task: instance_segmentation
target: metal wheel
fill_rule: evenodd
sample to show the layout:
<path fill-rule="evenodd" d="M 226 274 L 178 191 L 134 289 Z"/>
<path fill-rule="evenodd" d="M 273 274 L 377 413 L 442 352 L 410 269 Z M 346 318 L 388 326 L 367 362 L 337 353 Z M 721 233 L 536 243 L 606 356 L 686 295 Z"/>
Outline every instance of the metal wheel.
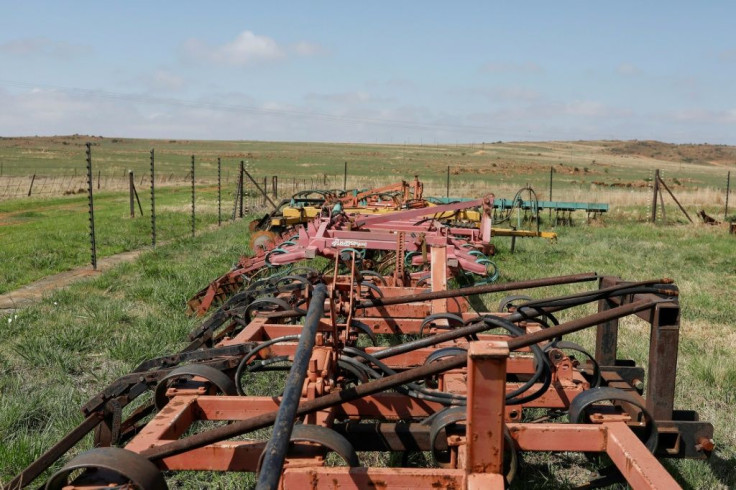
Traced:
<path fill-rule="evenodd" d="M 546 352 L 552 349 L 568 350 L 581 353 L 589 359 L 593 368 L 593 374 L 583 373 L 588 380 L 592 388 L 596 388 L 599 387 L 602 381 L 600 367 L 594 356 L 587 352 L 583 347 L 576 343 L 570 341 L 554 340 L 545 345 L 543 349 Z"/>
<path fill-rule="evenodd" d="M 447 429 L 455 430 L 461 433 L 465 432 L 464 427 L 458 427 L 457 424 L 466 420 L 467 416 L 467 407 L 451 407 L 438 412 L 433 415 L 430 430 L 430 443 L 432 455 L 434 460 L 440 467 L 447 468 L 451 468 L 451 462 L 450 451 L 446 443 Z M 507 484 L 511 482 L 514 478 L 518 468 L 518 456 L 515 442 L 504 424 L 504 474 Z"/>
<path fill-rule="evenodd" d="M 651 452 L 655 452 L 658 442 L 658 432 L 655 421 L 644 405 L 640 403 L 638 398 L 628 392 L 609 387 L 598 387 L 586 391 L 576 396 L 570 404 L 568 415 L 570 422 L 576 424 L 587 423 L 590 415 L 598 410 L 605 410 L 603 403 L 607 402 L 615 406 L 620 402 L 632 405 L 641 411 L 641 418 L 637 421 L 642 429 L 636 434 Z"/>
<path fill-rule="evenodd" d="M 500 312 L 506 312 L 510 310 L 510 308 L 516 308 L 518 302 L 525 302 L 534 300 L 532 297 L 525 295 L 510 295 L 501 299 L 499 303 L 498 310 Z"/>
<path fill-rule="evenodd" d="M 93 449 L 75 457 L 49 479 L 45 487 L 46 490 L 60 490 L 69 486 L 68 477 L 79 470 L 87 470 L 73 481 L 85 485 L 99 485 L 103 487 L 126 488 L 132 487 L 141 490 L 164 490 L 168 488 L 165 479 L 155 464 L 139 454 L 123 449 L 111 447 Z"/>
<path fill-rule="evenodd" d="M 293 426 L 290 441 L 291 443 L 306 442 L 318 444 L 328 450 L 334 452 L 344 460 L 348 467 L 360 467 L 360 461 L 354 448 L 347 438 L 334 430 L 326 427 L 309 424 L 298 424 Z M 258 473 L 260 473 L 265 453 L 261 453 L 258 464 Z"/>
<path fill-rule="evenodd" d="M 183 366 L 173 370 L 157 383 L 155 394 L 155 405 L 159 410 L 165 406 L 169 400 L 166 393 L 175 380 L 182 378 L 200 377 L 205 379 L 215 387 L 222 393 L 229 396 L 233 396 L 237 394 L 236 388 L 234 382 L 226 375 L 222 372 L 210 366 L 202 364 L 194 364 Z"/>
<path fill-rule="evenodd" d="M 261 311 L 270 312 L 284 311 L 292 309 L 292 305 L 288 303 L 285 299 L 276 297 L 263 297 L 255 300 L 248 305 L 244 312 L 244 316 L 247 322 L 250 322 L 252 318 L 252 313 Z"/>
<path fill-rule="evenodd" d="M 424 335 L 424 331 L 429 325 L 439 329 L 450 330 L 455 328 L 459 328 L 465 325 L 464 321 L 461 316 L 451 313 L 438 313 L 430 315 L 425 318 L 420 326 L 419 333 L 420 337 Z M 447 326 L 441 325 L 434 325 L 437 320 L 445 320 L 448 324 Z M 477 336 L 475 336 L 475 340 L 477 340 Z"/>
<path fill-rule="evenodd" d="M 387 286 L 387 283 L 384 277 L 379 273 L 374 271 L 368 270 L 361 270 L 360 273 L 364 277 L 373 279 L 374 278 L 376 283 L 377 281 L 382 286 Z"/>

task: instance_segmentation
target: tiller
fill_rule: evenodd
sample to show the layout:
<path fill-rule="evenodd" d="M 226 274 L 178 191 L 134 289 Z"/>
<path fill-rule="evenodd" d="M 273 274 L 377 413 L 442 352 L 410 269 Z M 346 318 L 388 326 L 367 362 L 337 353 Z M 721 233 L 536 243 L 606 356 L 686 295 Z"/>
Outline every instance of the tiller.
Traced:
<path fill-rule="evenodd" d="M 258 235 L 255 241 L 255 255 L 241 258 L 233 268 L 201 290 L 188 302 L 189 310 L 203 316 L 213 303 L 222 303 L 261 274 L 271 272 L 274 268 L 319 256 L 334 259 L 340 250 L 357 250 L 367 269 L 389 261 L 393 267 L 392 285 L 415 284 L 428 280 L 428 249 L 439 245 L 447 249 L 448 263 L 457 277 L 467 278 L 480 277 L 491 283 L 498 278 L 498 267 L 488 258 L 495 252 L 491 243 L 492 227 L 493 194 L 473 201 L 405 210 L 388 214 L 370 215 L 347 215 L 341 206 L 323 208 L 323 216 L 300 227 L 298 233 L 292 236 L 269 234 Z M 437 220 L 435 216 L 478 207 L 482 210 L 478 227 L 458 227 L 448 226 Z"/>
<path fill-rule="evenodd" d="M 448 290 L 448 279 L 463 264 L 460 245 L 453 236 L 425 231 L 430 278 L 397 285 L 395 277 L 361 272 L 361 250 L 339 241 L 381 240 L 382 225 L 394 227 L 393 242 L 402 231 L 402 220 L 382 221 L 367 217 L 330 228 L 326 220 L 302 231 L 297 242 L 268 258 L 273 261 L 315 246 L 334 259 L 330 275 L 305 268 L 251 283 L 229 299 L 190 334 L 190 343 L 182 352 L 143 362 L 133 373 L 118 380 L 83 406 L 84 422 L 10 483 L 10 489 L 28 485 L 88 433 L 94 429 L 94 448 L 73 458 L 49 477 L 46 489 L 133 487 L 146 490 L 167 488 L 166 477 L 177 471 L 250 472 L 257 489 L 350 488 L 503 488 L 525 474 L 518 454 L 529 451 L 603 453 L 611 460 L 593 485 L 625 480 L 634 488 L 679 488 L 658 458 L 706 458 L 713 449 L 713 427 L 694 412 L 674 408 L 680 312 L 677 287 L 667 279 L 633 282 L 589 273 Z M 632 317 L 650 326 L 648 372 L 617 355 L 618 335 L 625 335 L 620 319 Z M 504 297 L 496 311 L 487 311 L 478 295 L 593 282 L 597 287 L 542 299 L 518 296 Z M 589 328 L 596 329 L 595 349 L 591 353 L 568 339 L 569 334 Z M 581 314 L 578 306 L 597 304 L 597 313 Z M 401 243 L 415 243 L 418 235 Z"/>

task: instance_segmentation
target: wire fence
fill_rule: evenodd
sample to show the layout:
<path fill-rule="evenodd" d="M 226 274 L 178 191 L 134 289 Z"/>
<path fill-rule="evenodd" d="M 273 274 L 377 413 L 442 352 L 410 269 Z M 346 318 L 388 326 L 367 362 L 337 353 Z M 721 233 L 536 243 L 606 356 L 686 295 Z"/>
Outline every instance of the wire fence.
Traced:
<path fill-rule="evenodd" d="M 265 171 L 258 172 L 245 161 L 208 157 L 190 156 L 174 165 L 168 160 L 171 155 L 150 154 L 138 161 L 111 164 L 109 155 L 99 148 L 91 147 L 91 172 L 82 153 L 79 167 L 29 164 L 25 172 L 21 164 L 12 166 L 5 163 L 0 178 L 0 295 L 41 278 L 90 263 L 94 266 L 100 258 L 192 236 L 234 220 L 262 215 L 296 192 L 311 189 L 334 188 L 343 183 L 343 176 L 286 177 Z"/>
<path fill-rule="evenodd" d="M 41 175 L 33 174 L 26 176 L 0 176 L 0 201 L 30 197 L 57 197 L 87 193 L 87 177 L 83 175 Z M 283 195 L 309 189 L 320 189 L 331 188 L 342 185 L 342 180 L 335 176 L 326 174 L 320 177 L 305 178 L 301 177 L 281 178 L 274 191 L 272 183 L 273 175 L 256 177 L 261 182 L 265 177 L 270 194 L 279 197 L 279 192 Z M 93 177 L 93 189 L 98 192 L 117 192 L 129 190 L 129 172 L 125 170 L 124 174 L 108 175 L 97 172 Z M 189 186 L 191 182 L 191 174 L 168 174 L 155 176 L 155 187 L 163 187 Z M 150 188 L 151 180 L 149 173 L 134 173 L 136 189 Z M 237 182 L 237 173 L 229 171 L 222 176 L 221 183 L 225 188 Z M 196 185 L 214 185 L 218 183 L 216 177 L 196 177 Z"/>
<path fill-rule="evenodd" d="M 193 235 L 210 227 L 248 216 L 261 217 L 297 192 L 310 190 L 369 189 L 396 183 L 396 177 L 388 174 L 366 176 L 364 171 L 349 176 L 347 162 L 340 174 L 290 175 L 263 163 L 249 164 L 247 160 L 196 155 L 140 153 L 134 160 L 116 161 L 101 148 L 93 147 L 91 173 L 87 172 L 84 156 L 79 154 L 79 166 L 55 165 L 48 160 L 42 165 L 3 164 L 0 174 L 0 293 L 50 274 L 89 263 L 90 242 L 96 244 L 96 253 L 103 257 Z M 639 189 L 596 190 L 585 188 L 575 192 L 568 189 L 558 192 L 565 201 L 596 202 L 600 199 L 613 205 L 648 206 L 652 201 L 650 187 Z M 424 182 L 424 196 L 480 197 L 491 191 L 486 181 L 454 174 L 448 166 L 445 177 Z M 730 172 L 727 178 L 725 200 L 721 190 L 682 193 L 675 186 L 671 188 L 681 206 L 691 210 L 702 202 L 713 203 L 727 215 Z M 513 196 L 518 187 L 496 183 L 492 189 L 496 197 Z M 89 209 L 90 189 L 94 199 L 95 236 L 91 236 Z M 552 175 L 550 171 L 549 190 L 551 201 Z M 663 218 L 664 202 L 659 207 Z M 668 211 L 670 219 L 677 216 Z M 665 201 L 669 210 L 673 204 Z"/>

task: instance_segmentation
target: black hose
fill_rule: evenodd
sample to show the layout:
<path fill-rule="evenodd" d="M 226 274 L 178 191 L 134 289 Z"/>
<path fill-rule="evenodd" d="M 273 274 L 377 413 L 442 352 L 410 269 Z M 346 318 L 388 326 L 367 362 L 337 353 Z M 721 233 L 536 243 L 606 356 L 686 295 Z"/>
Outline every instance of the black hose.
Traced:
<path fill-rule="evenodd" d="M 327 288 L 323 283 L 315 286 L 291 369 L 287 378 L 284 391 L 274 425 L 273 435 L 269 440 L 264 451 L 263 463 L 256 487 L 257 490 L 273 490 L 277 489 L 289 444 L 304 381 L 314 345 L 319 322 L 324 313 L 324 304 L 327 297 Z"/>
<path fill-rule="evenodd" d="M 299 340 L 300 335 L 288 335 L 269 340 L 262 343 L 247 353 L 240 362 L 236 370 L 234 378 L 237 391 L 239 395 L 244 396 L 245 393 L 241 383 L 241 378 L 248 363 L 259 351 L 278 343 Z"/>

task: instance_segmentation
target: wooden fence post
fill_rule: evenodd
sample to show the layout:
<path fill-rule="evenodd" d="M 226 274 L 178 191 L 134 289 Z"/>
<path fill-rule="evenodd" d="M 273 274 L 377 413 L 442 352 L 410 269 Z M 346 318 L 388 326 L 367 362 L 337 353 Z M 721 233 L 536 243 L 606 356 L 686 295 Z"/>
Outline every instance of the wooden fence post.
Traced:
<path fill-rule="evenodd" d="M 31 183 L 29 188 L 27 196 L 29 197 L 31 196 L 34 182 L 35 182 L 36 174 L 34 173 L 32 177 Z"/>

